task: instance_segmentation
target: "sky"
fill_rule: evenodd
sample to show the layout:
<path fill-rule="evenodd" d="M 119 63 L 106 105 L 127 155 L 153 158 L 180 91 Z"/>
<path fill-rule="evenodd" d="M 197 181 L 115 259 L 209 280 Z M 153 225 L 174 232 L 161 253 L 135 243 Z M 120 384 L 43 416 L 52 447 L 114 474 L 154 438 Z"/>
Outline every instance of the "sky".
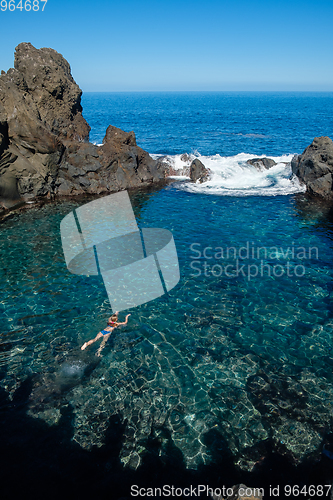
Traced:
<path fill-rule="evenodd" d="M 1 0 L 0 5 L 0 68 L 6 71 L 13 66 L 15 47 L 22 42 L 31 42 L 36 48 L 51 47 L 64 56 L 71 65 L 73 77 L 84 92 L 111 91 L 218 91 L 267 90 L 333 91 L 333 0 L 326 0 L 199 0 L 50 0 L 46 2 L 35 0 L 35 8 L 39 7 L 38 11 L 19 10 L 19 0 L 11 0 L 11 12 L 7 0 Z"/>

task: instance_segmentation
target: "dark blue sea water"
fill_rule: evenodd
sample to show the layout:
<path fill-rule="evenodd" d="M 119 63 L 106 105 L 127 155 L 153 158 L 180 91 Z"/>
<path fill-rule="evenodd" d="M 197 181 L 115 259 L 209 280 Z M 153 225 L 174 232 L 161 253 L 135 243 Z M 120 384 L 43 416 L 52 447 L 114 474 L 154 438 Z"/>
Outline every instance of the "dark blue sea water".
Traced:
<path fill-rule="evenodd" d="M 314 137 L 325 135 L 332 137 L 333 131 L 332 115 L 333 93 L 279 92 L 192 92 L 138 93 L 85 93 L 82 98 L 83 112 L 84 116 L 92 127 L 90 138 L 92 142 L 101 143 L 105 134 L 106 125 L 111 124 L 127 131 L 133 130 L 136 134 L 138 145 L 150 153 L 171 155 L 197 152 L 201 155 L 215 155 L 230 156 L 242 153 L 279 156 L 292 153 L 301 153 L 312 141 Z"/>
<path fill-rule="evenodd" d="M 293 154 L 302 152 L 315 136 L 333 136 L 333 93 L 115 93 L 83 95 L 83 114 L 92 127 L 91 140 L 101 144 L 108 123 L 136 133 L 138 144 L 153 155 L 165 155 L 177 171 L 189 163 L 181 155 L 198 156 L 213 172 L 209 183 L 192 186 L 184 176 L 162 189 L 130 191 L 130 197 L 139 227 L 162 227 L 172 231 L 178 254 L 181 278 L 176 288 L 160 298 L 131 310 L 130 322 L 109 341 L 100 358 L 96 356 L 97 343 L 82 353 L 80 346 L 103 328 L 111 310 L 101 278 L 69 274 L 63 256 L 59 227 L 62 217 L 88 200 L 59 202 L 28 211 L 1 224 L 1 276 L 0 305 L 2 330 L 0 359 L 4 394 L 13 402 L 24 381 L 31 380 L 26 415 L 53 428 L 62 425 L 64 408 L 71 408 L 72 439 L 82 450 L 93 450 L 104 446 L 110 419 L 117 417 L 123 426 L 122 442 L 117 453 L 123 466 L 134 470 L 142 465 L 153 438 L 160 460 L 170 460 L 170 450 L 176 450 L 186 467 L 192 470 L 218 459 L 219 453 L 229 453 L 239 470 L 250 471 L 263 454 L 263 443 L 268 443 L 296 464 L 309 456 L 319 457 L 323 441 L 331 431 L 333 401 L 333 344 L 332 333 L 333 219 L 331 207 L 307 198 L 301 185 L 291 175 L 289 162 Z M 259 172 L 245 161 L 257 155 L 268 155 L 278 163 L 271 171 Z"/>

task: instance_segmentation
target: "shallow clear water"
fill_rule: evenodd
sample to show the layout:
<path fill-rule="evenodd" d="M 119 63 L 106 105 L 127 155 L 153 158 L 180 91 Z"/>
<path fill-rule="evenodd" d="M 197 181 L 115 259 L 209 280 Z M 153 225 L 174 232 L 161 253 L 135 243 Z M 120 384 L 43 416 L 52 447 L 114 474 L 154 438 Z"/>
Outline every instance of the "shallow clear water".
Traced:
<path fill-rule="evenodd" d="M 248 449 L 270 436 L 279 440 L 299 458 L 318 447 L 332 411 L 332 281 L 333 227 L 326 214 L 311 211 L 303 195 L 295 196 L 234 198 L 190 193 L 178 190 L 176 184 L 150 194 L 132 194 L 132 201 L 140 227 L 162 227 L 172 230 L 178 251 L 181 273 L 181 281 L 168 295 L 132 310 L 128 326 L 119 330 L 104 350 L 101 359 L 96 357 L 97 344 L 82 353 L 80 346 L 103 328 L 110 309 L 102 281 L 96 277 L 73 276 L 68 272 L 63 258 L 59 230 L 60 220 L 77 204 L 69 202 L 43 206 L 39 211 L 33 209 L 2 224 L 1 253 L 3 259 L 1 301 L 3 323 L 1 363 L 4 374 L 2 386 L 12 393 L 29 374 L 37 374 L 30 397 L 29 414 L 45 420 L 51 425 L 57 424 L 62 406 L 70 403 L 75 408 L 74 439 L 83 447 L 101 445 L 110 415 L 120 413 L 127 422 L 125 442 L 121 453 L 122 461 L 136 468 L 145 449 L 144 443 L 152 431 L 164 442 L 169 442 L 165 430 L 170 431 L 172 441 L 182 452 L 188 467 L 194 467 L 210 458 L 209 447 L 205 443 L 205 436 L 212 428 L 220 432 L 243 467 L 250 467 L 254 459 Z"/>
<path fill-rule="evenodd" d="M 120 457 L 123 463 L 135 468 L 141 463 L 149 436 L 155 436 L 160 444 L 162 457 L 171 442 L 181 451 L 188 467 L 193 468 L 211 459 L 208 435 L 212 429 L 220 434 L 242 468 L 250 469 L 260 457 L 259 443 L 270 437 L 298 460 L 318 450 L 323 437 L 330 429 L 333 403 L 332 377 L 332 331 L 333 321 L 332 292 L 333 220 L 331 211 L 323 205 L 309 201 L 303 194 L 235 196 L 189 191 L 182 180 L 159 190 L 130 192 L 130 196 L 139 227 L 161 227 L 172 231 L 177 248 L 181 275 L 180 283 L 167 295 L 132 310 L 128 326 L 119 329 L 103 351 L 101 359 L 96 356 L 97 343 L 82 353 L 80 346 L 103 328 L 111 311 L 102 280 L 98 277 L 74 276 L 67 271 L 62 251 L 59 226 L 62 218 L 74 208 L 88 201 L 59 202 L 30 210 L 3 223 L 0 237 L 1 270 L 0 310 L 2 330 L 0 347 L 1 385 L 11 396 L 24 380 L 33 374 L 28 414 L 56 426 L 63 408 L 70 404 L 74 413 L 74 440 L 86 449 L 103 444 L 110 416 L 119 414 L 126 425 Z M 275 147 L 265 153 L 277 156 L 296 151 L 307 140 L 306 129 L 289 148 Z M 202 155 L 235 154 L 232 139 L 224 152 L 212 146 L 215 139 L 202 151 Z M 174 142 L 165 139 L 168 147 L 150 152 L 176 156 L 178 152 Z M 268 144 L 260 137 L 260 147 L 252 154 L 260 154 Z M 145 117 L 141 122 L 140 135 L 149 127 Z M 130 123 L 132 110 L 130 105 L 124 114 Z M 321 135 L 328 133 L 323 118 Z M 98 114 L 93 133 L 98 134 Z M 251 119 L 246 128 L 253 132 Z M 94 106 L 85 113 L 96 113 Z M 257 138 L 251 138 L 253 149 Z M 245 144 L 240 142 L 238 154 Z M 264 121 L 269 124 L 269 112 Z"/>

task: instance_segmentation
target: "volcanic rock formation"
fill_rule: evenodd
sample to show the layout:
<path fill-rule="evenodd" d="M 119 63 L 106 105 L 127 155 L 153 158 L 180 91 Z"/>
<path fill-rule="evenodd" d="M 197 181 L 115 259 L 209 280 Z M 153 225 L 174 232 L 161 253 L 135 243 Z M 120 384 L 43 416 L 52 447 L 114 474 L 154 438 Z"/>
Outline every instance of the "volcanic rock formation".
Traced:
<path fill-rule="evenodd" d="M 329 200 L 333 200 L 333 180 L 332 176 L 333 172 L 333 141 L 328 137 L 320 137 L 314 139 L 312 143 L 306 148 L 302 154 L 294 157 L 291 162 L 292 172 L 299 178 L 301 182 L 305 184 L 309 193 L 318 196 L 325 198 Z"/>
<path fill-rule="evenodd" d="M 207 181 L 209 177 L 209 171 L 203 164 L 198 158 L 194 159 L 190 166 L 190 175 L 191 181 L 195 182 L 199 181 L 199 183 L 202 183 Z"/>
<path fill-rule="evenodd" d="M 136 145 L 136 141 L 134 132 L 126 133 L 112 126 L 108 128 L 101 148 L 88 142 L 90 127 L 82 115 L 81 98 L 82 92 L 72 77 L 69 64 L 59 53 L 49 48 L 36 49 L 29 43 L 22 43 L 16 48 L 14 67 L 5 72 L 1 71 L 0 82 L 0 198 L 4 205 L 10 205 L 17 199 L 25 200 L 41 196 L 74 195 L 86 193 L 110 192 L 164 180 L 165 176 L 164 165 L 152 159 L 149 154 Z"/>
<path fill-rule="evenodd" d="M 276 162 L 273 160 L 269 158 L 263 157 L 265 158 L 256 158 L 247 160 L 247 163 L 254 166 L 260 171 L 261 171 L 264 169 L 269 169 L 276 165 Z"/>

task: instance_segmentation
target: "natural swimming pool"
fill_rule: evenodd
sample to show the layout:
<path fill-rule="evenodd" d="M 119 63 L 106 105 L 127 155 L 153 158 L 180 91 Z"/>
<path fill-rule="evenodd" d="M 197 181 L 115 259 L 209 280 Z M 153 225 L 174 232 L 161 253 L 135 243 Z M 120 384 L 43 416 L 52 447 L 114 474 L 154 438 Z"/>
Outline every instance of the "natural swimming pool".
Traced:
<path fill-rule="evenodd" d="M 316 454 L 329 427 L 333 401 L 332 382 L 332 221 L 326 208 L 314 206 L 303 194 L 274 197 L 224 197 L 186 192 L 175 182 L 159 191 L 129 193 L 139 227 L 163 227 L 173 232 L 179 258 L 181 278 L 177 286 L 165 296 L 133 309 L 128 326 L 119 329 L 104 350 L 102 358 L 96 358 L 97 343 L 84 353 L 79 347 L 104 327 L 111 310 L 102 281 L 99 277 L 75 276 L 67 271 L 61 247 L 59 224 L 65 215 L 84 201 L 59 202 L 25 212 L 2 224 L 1 240 L 2 278 L 1 303 L 3 322 L 1 362 L 3 373 L 1 386 L 12 395 L 27 377 L 34 375 L 27 414 L 56 426 L 64 406 L 71 405 L 74 413 L 74 439 L 84 450 L 103 445 L 110 416 L 118 415 L 126 425 L 120 456 L 123 464 L 137 468 L 145 454 L 145 443 L 152 434 L 160 441 L 161 455 L 171 442 L 180 450 L 188 467 L 195 468 L 212 459 L 206 438 L 213 429 L 221 435 L 241 468 L 249 471 L 259 458 L 260 443 L 270 438 L 298 461 L 311 453 Z"/>

